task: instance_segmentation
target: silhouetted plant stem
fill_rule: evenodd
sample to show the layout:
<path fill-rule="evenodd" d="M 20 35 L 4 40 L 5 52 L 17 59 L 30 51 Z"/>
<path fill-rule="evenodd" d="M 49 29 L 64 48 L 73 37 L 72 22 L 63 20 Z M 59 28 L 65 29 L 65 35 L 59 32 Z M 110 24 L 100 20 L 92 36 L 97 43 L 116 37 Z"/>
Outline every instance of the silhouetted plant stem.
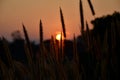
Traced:
<path fill-rule="evenodd" d="M 84 15 L 83 8 L 82 1 L 80 0 L 79 4 L 80 14 L 81 26 L 81 32 L 83 35 L 84 27 Z"/>
<path fill-rule="evenodd" d="M 41 19 L 40 22 L 40 29 L 39 27 L 40 31 L 39 29 L 40 33 L 39 32 L 40 35 L 40 44 L 44 43 L 43 42 L 43 27 Z"/>
<path fill-rule="evenodd" d="M 27 46 L 30 52 L 30 54 L 32 57 L 33 59 L 33 55 L 31 45 L 29 37 L 26 29 L 24 25 L 25 24 L 22 24 L 23 28 L 24 36 L 25 36 L 25 40 L 27 44 Z"/>
<path fill-rule="evenodd" d="M 60 9 L 60 15 L 62 27 L 64 38 L 66 38 L 66 31 L 65 26 L 64 19 L 61 7 Z"/>
<path fill-rule="evenodd" d="M 88 0 L 89 5 L 93 16 L 95 15 L 95 12 L 93 6 L 91 2 L 91 0 Z"/>

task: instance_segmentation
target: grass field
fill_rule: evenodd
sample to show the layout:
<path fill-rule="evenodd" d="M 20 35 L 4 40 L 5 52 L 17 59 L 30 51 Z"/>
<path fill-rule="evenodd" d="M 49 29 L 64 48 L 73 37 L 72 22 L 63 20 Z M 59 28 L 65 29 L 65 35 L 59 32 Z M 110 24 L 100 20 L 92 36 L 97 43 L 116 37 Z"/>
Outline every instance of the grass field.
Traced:
<path fill-rule="evenodd" d="M 27 59 L 27 63 L 26 65 L 21 62 L 16 60 L 12 57 L 8 43 L 8 42 L 3 36 L 0 40 L 2 43 L 2 49 L 3 47 L 5 53 L 6 59 L 9 63 L 7 65 L 0 57 L 0 79 L 3 80 L 118 80 L 119 78 L 118 63 L 120 50 L 120 15 L 114 14 L 112 15 L 112 19 L 110 16 L 106 17 L 102 17 L 102 19 L 97 18 L 92 22 L 94 26 L 94 29 L 92 30 L 89 29 L 89 26 L 87 22 L 85 23 L 84 15 L 82 1 L 80 0 L 80 7 L 81 33 L 82 33 L 81 38 L 84 42 L 85 47 L 85 51 L 83 53 L 79 53 L 77 49 L 81 49 L 77 46 L 77 39 L 74 33 L 73 38 L 73 59 L 69 60 L 67 56 L 64 55 L 64 49 L 63 44 L 64 46 L 64 40 L 60 40 L 58 46 L 58 43 L 53 36 L 51 36 L 50 45 L 50 51 L 48 51 L 45 47 L 43 39 L 44 39 L 44 30 L 43 28 L 44 24 L 42 24 L 42 20 L 40 20 L 39 32 L 40 42 L 38 55 L 34 55 L 33 51 L 29 37 L 27 30 L 24 24 L 23 25 L 22 23 L 25 40 L 24 48 L 25 50 L 25 54 Z M 66 36 L 66 30 L 65 26 L 64 17 L 62 10 L 62 8 L 60 8 L 60 14 L 62 29 L 63 31 L 60 33 L 64 35 L 64 39 Z M 92 14 L 95 15 L 95 12 L 93 8 L 92 4 L 90 0 L 88 0 Z M 103 31 L 100 26 L 104 26 L 106 27 Z M 86 29 L 86 30 L 83 29 L 87 28 Z"/>

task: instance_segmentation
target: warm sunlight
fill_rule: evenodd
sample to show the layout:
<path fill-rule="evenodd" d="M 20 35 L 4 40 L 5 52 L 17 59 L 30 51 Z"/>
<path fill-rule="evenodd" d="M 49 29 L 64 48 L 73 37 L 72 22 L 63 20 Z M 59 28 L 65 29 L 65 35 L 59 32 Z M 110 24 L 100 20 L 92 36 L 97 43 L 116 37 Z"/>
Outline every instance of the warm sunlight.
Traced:
<path fill-rule="evenodd" d="M 59 32 L 56 36 L 56 40 L 60 41 L 61 40 L 61 36 L 63 40 L 63 35 L 62 37 L 60 33 Z"/>

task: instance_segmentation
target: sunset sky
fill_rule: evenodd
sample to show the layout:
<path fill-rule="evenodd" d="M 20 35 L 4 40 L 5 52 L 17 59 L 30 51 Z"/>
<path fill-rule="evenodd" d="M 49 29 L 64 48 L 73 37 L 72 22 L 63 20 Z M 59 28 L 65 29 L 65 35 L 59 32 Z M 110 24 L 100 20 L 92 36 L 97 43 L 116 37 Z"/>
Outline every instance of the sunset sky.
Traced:
<path fill-rule="evenodd" d="M 68 39 L 72 39 L 74 32 L 76 35 L 76 36 L 80 34 L 80 28 L 79 7 L 79 0 L 0 0 L 0 36 L 4 36 L 8 39 L 11 39 L 11 32 L 15 31 L 16 30 L 20 30 L 23 36 L 22 26 L 22 22 L 25 25 L 29 33 L 29 35 L 32 41 L 33 40 L 38 41 L 39 24 L 40 20 L 41 19 L 43 23 L 44 37 L 44 39 L 48 39 L 52 36 L 50 35 L 54 35 L 62 30 L 60 19 L 59 7 L 61 7 L 63 12 L 66 28 L 67 33 L 67 37 Z M 115 11 L 119 11 L 120 13 L 120 0 L 91 0 L 94 7 L 96 13 L 95 17 L 99 17 L 104 15 L 111 14 Z M 92 25 L 90 23 L 90 21 L 94 19 L 94 18 L 91 13 L 87 0 L 82 0 L 84 9 L 85 18 L 89 23 L 90 26 L 92 27 Z"/>

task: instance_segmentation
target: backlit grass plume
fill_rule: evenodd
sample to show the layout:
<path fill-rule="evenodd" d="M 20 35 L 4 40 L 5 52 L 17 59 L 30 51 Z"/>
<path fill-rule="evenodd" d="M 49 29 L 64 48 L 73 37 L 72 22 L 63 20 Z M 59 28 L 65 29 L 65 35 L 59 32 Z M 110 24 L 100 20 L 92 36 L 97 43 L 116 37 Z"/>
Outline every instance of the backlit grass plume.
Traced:
<path fill-rule="evenodd" d="M 81 25 L 81 30 L 83 33 L 84 27 L 84 19 L 83 8 L 82 1 L 80 0 L 79 5 L 80 13 Z"/>
<path fill-rule="evenodd" d="M 24 33 L 25 39 L 27 43 L 28 46 L 30 43 L 30 42 L 27 31 L 24 25 L 25 24 L 22 24 Z"/>
<path fill-rule="evenodd" d="M 60 13 L 61 21 L 63 32 L 64 37 L 66 38 L 66 31 L 65 26 L 64 19 L 61 7 L 60 9 Z"/>
<path fill-rule="evenodd" d="M 32 49 L 29 37 L 26 29 L 24 25 L 22 23 L 23 27 L 23 30 L 25 38 L 26 43 L 28 43 L 24 46 L 25 50 L 25 53 L 27 57 L 29 67 L 30 71 L 30 74 L 31 80 L 34 78 L 35 78 L 35 74 L 34 70 L 35 72 L 34 68 L 33 57 Z M 31 66 L 31 67 L 30 68 L 30 66 Z"/>
<path fill-rule="evenodd" d="M 25 28 L 24 24 L 22 24 L 23 28 L 23 30 L 25 38 L 27 45 L 28 48 L 31 54 L 32 57 L 32 51 L 30 41 L 26 28 Z"/>
<path fill-rule="evenodd" d="M 95 16 L 95 12 L 93 6 L 91 2 L 91 0 L 88 0 L 89 5 L 93 16 L 94 14 Z"/>
<path fill-rule="evenodd" d="M 39 24 L 40 29 L 39 27 L 40 31 L 39 33 L 40 35 L 40 45 L 43 41 L 43 30 L 42 21 L 40 19 L 40 26 Z"/>

